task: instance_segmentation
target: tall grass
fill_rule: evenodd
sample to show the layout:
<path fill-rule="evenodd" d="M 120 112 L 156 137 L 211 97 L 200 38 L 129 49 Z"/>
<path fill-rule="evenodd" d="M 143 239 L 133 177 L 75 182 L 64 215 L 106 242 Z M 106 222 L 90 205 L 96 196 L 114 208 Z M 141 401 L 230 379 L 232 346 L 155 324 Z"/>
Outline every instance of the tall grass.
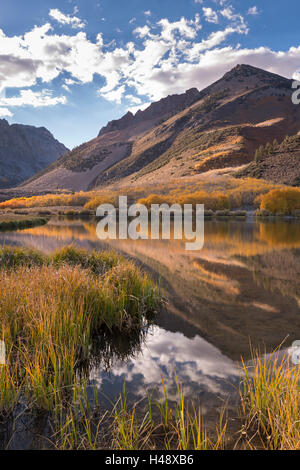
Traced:
<path fill-rule="evenodd" d="M 129 406 L 125 383 L 118 402 L 114 405 L 112 412 L 100 415 L 90 413 L 81 401 L 80 413 L 69 412 L 59 430 L 60 438 L 57 442 L 58 448 L 74 448 L 97 449 L 106 448 L 122 450 L 160 449 L 167 450 L 222 450 L 227 448 L 228 436 L 228 422 L 223 408 L 220 413 L 220 418 L 213 436 L 208 430 L 200 406 L 186 399 L 182 385 L 178 381 L 175 372 L 175 381 L 177 385 L 177 399 L 170 400 L 162 377 L 162 400 L 155 400 L 149 395 L 146 407 L 139 404 Z M 299 431 L 299 367 L 287 368 L 286 358 L 280 358 L 277 352 L 268 357 L 262 357 L 255 351 L 250 365 L 242 364 L 243 378 L 240 389 L 241 425 L 240 435 L 246 438 L 247 447 L 252 449 L 279 450 L 299 450 L 300 446 Z"/>
<path fill-rule="evenodd" d="M 148 277 L 131 263 L 108 253 L 88 253 L 70 248 L 61 250 L 49 257 L 19 249 L 3 248 L 0 252 L 0 336 L 5 343 L 8 354 L 6 366 L 1 371 L 0 410 L 8 409 L 21 391 L 27 402 L 38 409 L 53 410 L 70 395 L 78 379 L 78 371 L 89 359 L 93 336 L 103 327 L 125 331 L 142 328 L 146 318 L 157 306 L 159 301 L 159 293 Z"/>
<path fill-rule="evenodd" d="M 287 355 L 280 356 L 277 351 L 270 355 L 261 357 L 258 352 L 253 351 L 251 365 L 243 363 L 242 368 L 244 375 L 241 390 L 241 403 L 242 417 L 244 421 L 244 434 L 249 435 L 248 442 L 249 446 L 254 448 L 257 440 L 264 449 L 273 450 L 300 450 L 300 367 L 289 364 Z"/>
<path fill-rule="evenodd" d="M 110 412 L 101 413 L 100 407 L 96 413 L 88 406 L 82 392 L 78 401 L 74 400 L 75 405 L 70 406 L 67 412 L 62 414 L 57 422 L 57 429 L 53 436 L 56 447 L 60 449 L 87 449 L 91 450 L 107 448 L 119 450 L 145 450 L 149 449 L 178 450 L 216 450 L 225 448 L 225 437 L 227 422 L 223 420 L 223 416 L 221 412 L 220 425 L 217 430 L 216 437 L 209 437 L 205 422 L 200 407 L 192 403 L 188 405 L 184 395 L 182 387 L 174 376 L 178 389 L 178 397 L 170 402 L 162 378 L 162 385 L 163 397 L 162 401 L 154 400 L 152 396 L 148 395 L 148 401 L 145 407 L 145 400 L 135 404 L 129 405 L 125 382 L 119 398 Z"/>

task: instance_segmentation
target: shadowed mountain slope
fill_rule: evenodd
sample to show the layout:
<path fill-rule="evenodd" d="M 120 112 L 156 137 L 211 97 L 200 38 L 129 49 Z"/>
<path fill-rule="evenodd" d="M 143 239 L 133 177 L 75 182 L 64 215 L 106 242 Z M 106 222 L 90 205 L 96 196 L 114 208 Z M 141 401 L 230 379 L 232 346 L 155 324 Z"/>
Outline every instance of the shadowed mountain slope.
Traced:
<path fill-rule="evenodd" d="M 54 138 L 52 134 L 44 127 L 38 128 L 31 126 L 16 124 L 10 125 L 4 118 L 0 122 L 0 188 L 8 188 L 16 185 L 29 178 L 36 173 L 47 166 L 65 153 L 68 149 Z"/>

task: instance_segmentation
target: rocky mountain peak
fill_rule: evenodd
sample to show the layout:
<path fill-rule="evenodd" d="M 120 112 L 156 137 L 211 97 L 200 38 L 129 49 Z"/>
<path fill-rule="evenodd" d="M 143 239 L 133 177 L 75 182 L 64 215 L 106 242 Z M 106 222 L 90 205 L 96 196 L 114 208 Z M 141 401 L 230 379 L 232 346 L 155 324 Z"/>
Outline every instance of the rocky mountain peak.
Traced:
<path fill-rule="evenodd" d="M 179 112 L 187 107 L 191 105 L 199 99 L 200 99 L 200 94 L 197 88 L 192 88 L 181 94 L 170 95 L 152 104 L 144 110 L 140 110 L 134 115 L 129 111 L 120 119 L 111 121 L 104 127 L 100 130 L 99 137 L 109 132 L 119 131 L 129 127 L 129 126 L 138 124 L 144 121 L 156 119 L 160 119 L 164 116 Z"/>
<path fill-rule="evenodd" d="M 234 79 L 242 80 L 240 79 L 258 79 L 256 80 L 268 83 L 277 82 L 288 83 L 291 81 L 283 77 L 274 73 L 250 65 L 244 64 L 239 64 L 232 69 L 223 76 L 222 80 L 225 79 L 226 81 Z"/>
<path fill-rule="evenodd" d="M 15 186 L 47 166 L 64 154 L 68 149 L 54 138 L 50 131 L 43 127 L 38 128 L 30 125 L 14 124 L 10 125 L 6 119 L 0 119 L 0 188 Z"/>
<path fill-rule="evenodd" d="M 4 128 L 5 127 L 9 127 L 9 124 L 7 120 L 5 119 L 0 119 L 0 127 Z"/>

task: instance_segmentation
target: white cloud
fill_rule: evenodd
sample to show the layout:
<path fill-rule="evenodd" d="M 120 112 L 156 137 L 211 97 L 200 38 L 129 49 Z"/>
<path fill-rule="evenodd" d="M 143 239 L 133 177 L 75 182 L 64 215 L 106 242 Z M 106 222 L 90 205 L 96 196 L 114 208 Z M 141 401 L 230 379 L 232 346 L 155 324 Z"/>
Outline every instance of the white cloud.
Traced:
<path fill-rule="evenodd" d="M 125 86 L 123 85 L 115 89 L 115 90 L 103 93 L 104 92 L 100 90 L 99 92 L 101 95 L 103 97 L 109 101 L 116 102 L 114 103 L 120 104 L 125 91 Z"/>
<path fill-rule="evenodd" d="M 127 94 L 126 96 L 125 94 L 125 98 L 131 102 L 131 104 L 141 104 L 141 100 L 140 98 L 135 96 L 131 94 Z"/>
<path fill-rule="evenodd" d="M 234 25 L 238 28 L 239 32 L 247 34 L 249 30 L 245 22 L 244 17 L 240 14 L 235 12 L 232 6 L 231 5 L 220 11 L 222 12 L 220 12 L 222 16 L 228 20 L 232 21 L 232 25 Z"/>
<path fill-rule="evenodd" d="M 202 8 L 205 18 L 208 22 L 216 24 L 218 23 L 218 16 L 216 12 L 209 7 L 205 8 L 206 7 Z"/>
<path fill-rule="evenodd" d="M 1 119 L 3 117 L 12 117 L 13 115 L 13 113 L 7 108 L 0 108 L 0 115 Z"/>
<path fill-rule="evenodd" d="M 48 15 L 61 24 L 66 25 L 71 25 L 72 28 L 77 29 L 81 29 L 85 27 L 85 22 L 78 18 L 78 17 L 70 15 L 67 15 L 61 12 L 60 10 L 56 9 L 50 9 L 49 13 L 50 14 Z M 75 7 L 74 14 L 78 12 L 78 8 Z"/>
<path fill-rule="evenodd" d="M 65 84 L 68 85 L 72 85 L 77 83 L 75 80 L 71 79 L 65 79 Z"/>
<path fill-rule="evenodd" d="M 151 16 L 151 11 L 149 10 L 145 11 L 144 10 L 144 14 L 147 16 Z"/>
<path fill-rule="evenodd" d="M 232 6 L 228 6 L 230 7 L 225 8 L 221 11 L 221 15 L 228 19 L 235 19 L 236 16 L 233 10 L 233 8 Z"/>
<path fill-rule="evenodd" d="M 150 34 L 150 28 L 146 25 L 142 27 L 138 27 L 133 31 L 134 35 L 135 33 L 138 37 L 143 38 Z"/>
<path fill-rule="evenodd" d="M 200 42 L 195 44 L 189 49 L 188 54 L 189 60 L 196 60 L 199 55 L 200 52 L 209 50 L 210 49 L 217 46 L 224 41 L 227 37 L 228 36 L 237 31 L 233 28 L 229 27 L 223 31 L 219 31 L 211 33 L 207 39 L 203 40 Z"/>
<path fill-rule="evenodd" d="M 153 335 L 149 334 L 141 353 L 134 355 L 126 361 L 118 360 L 110 373 L 110 385 L 113 381 L 115 387 L 118 382 L 122 385 L 125 376 L 127 389 L 134 395 L 136 401 L 145 396 L 145 390 L 157 388 L 157 384 L 161 383 L 162 375 L 168 396 L 173 401 L 177 396 L 177 389 L 174 374 L 174 369 L 179 383 L 185 383 L 185 395 L 190 398 L 195 397 L 195 388 L 199 393 L 199 383 L 201 391 L 209 392 L 225 398 L 229 392 L 224 384 L 235 383 L 239 376 L 239 371 L 233 361 L 222 355 L 220 351 L 197 335 L 191 339 L 178 332 L 173 333 L 154 326 Z M 102 368 L 97 367 L 91 371 L 91 378 L 96 386 L 97 384 L 102 392 L 105 386 L 102 382 L 104 374 Z"/>
<path fill-rule="evenodd" d="M 54 106 L 58 104 L 65 104 L 67 100 L 65 96 L 57 97 L 52 97 L 52 92 L 49 90 L 44 90 L 41 92 L 35 92 L 29 89 L 30 90 L 21 90 L 19 96 L 9 97 L 4 97 L 0 98 L 0 106 L 23 106 L 27 105 L 35 107 L 43 107 Z"/>
<path fill-rule="evenodd" d="M 249 15 L 258 15 L 259 13 L 257 6 L 254 6 L 250 8 L 249 9 L 247 13 Z"/>
<path fill-rule="evenodd" d="M 136 112 L 140 110 L 142 111 L 150 106 L 151 102 L 146 102 L 141 104 L 133 106 L 132 106 L 128 108 L 128 111 L 132 112 L 134 114 L 138 113 Z"/>
<path fill-rule="evenodd" d="M 167 19 L 162 19 L 156 24 L 162 27 L 161 38 L 167 41 L 174 41 L 174 32 L 178 32 L 180 36 L 191 39 L 195 38 L 199 29 L 201 29 L 200 18 L 196 13 L 195 20 L 190 21 L 182 17 L 179 21 L 171 22 Z"/>
<path fill-rule="evenodd" d="M 134 30 L 137 43 L 129 42 L 121 47 L 112 43 L 109 48 L 104 44 L 102 33 L 98 34 L 95 41 L 88 39 L 86 33 L 81 31 L 68 34 L 56 34 L 49 23 L 34 28 L 23 35 L 9 37 L 0 29 L 0 93 L 5 87 L 28 88 L 39 82 L 49 84 L 56 78 L 63 75 L 69 77 L 62 82 L 66 90 L 75 83 L 80 85 L 92 82 L 96 74 L 106 80 L 98 94 L 108 100 L 120 103 L 129 94 L 141 97 L 143 102 L 157 100 L 171 93 L 180 93 L 191 87 L 203 88 L 222 76 L 227 71 L 239 63 L 248 63 L 290 77 L 299 70 L 300 54 L 300 47 L 294 47 L 287 51 L 277 51 L 264 47 L 252 49 L 223 44 L 232 35 L 247 35 L 248 28 L 242 15 L 234 11 L 232 7 L 224 7 L 221 13 L 227 26 L 206 35 L 202 32 L 199 14 L 192 19 L 183 18 L 173 22 L 164 18 L 153 24 L 142 25 Z M 45 106 L 52 105 L 59 99 L 62 104 L 64 97 L 54 97 L 45 93 L 38 97 L 37 92 L 29 99 L 23 89 L 19 96 L 14 97 L 14 102 L 25 103 L 41 103 Z M 11 100 L 8 104 L 1 103 L 6 108 L 13 105 Z M 140 103 L 130 102 L 135 107 Z"/>

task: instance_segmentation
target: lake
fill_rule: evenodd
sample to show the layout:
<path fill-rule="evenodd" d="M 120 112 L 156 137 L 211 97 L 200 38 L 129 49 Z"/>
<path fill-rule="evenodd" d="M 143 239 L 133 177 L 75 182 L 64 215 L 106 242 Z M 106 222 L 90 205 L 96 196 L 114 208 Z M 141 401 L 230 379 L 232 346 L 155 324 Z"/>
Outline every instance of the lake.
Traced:
<path fill-rule="evenodd" d="M 183 383 L 186 396 L 199 399 L 209 422 L 215 423 L 215 413 L 230 396 L 229 402 L 234 404 L 239 375 L 238 364 L 242 355 L 247 361 L 250 357 L 250 344 L 260 347 L 262 352 L 269 352 L 284 341 L 287 348 L 300 337 L 300 222 L 288 220 L 264 221 L 209 220 L 205 222 L 205 242 L 202 251 L 186 251 L 184 241 L 174 240 L 116 240 L 102 243 L 96 236 L 96 221 L 89 219 L 84 220 L 60 217 L 51 219 L 47 225 L 21 231 L 0 234 L 0 244 L 30 247 L 49 253 L 60 247 L 71 244 L 91 250 L 115 249 L 134 260 L 160 282 L 165 298 L 165 306 L 157 315 L 152 326 L 135 337 L 100 337 L 95 346 L 95 353 L 89 372 L 90 384 L 98 388 L 101 401 L 105 407 L 118 397 L 125 380 L 129 399 L 135 402 L 145 397 L 145 392 L 159 388 L 163 377 L 170 398 L 176 395 L 175 370 L 179 381 Z"/>

